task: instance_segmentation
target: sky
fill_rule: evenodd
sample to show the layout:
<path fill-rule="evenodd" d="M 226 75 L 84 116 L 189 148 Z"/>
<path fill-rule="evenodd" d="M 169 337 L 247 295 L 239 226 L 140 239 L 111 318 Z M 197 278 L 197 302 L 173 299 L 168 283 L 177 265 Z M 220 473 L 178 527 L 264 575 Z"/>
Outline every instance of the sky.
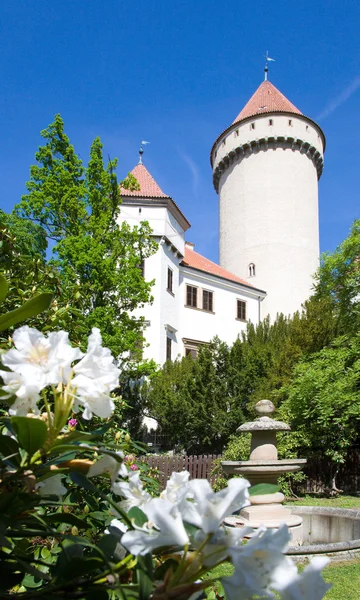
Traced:
<path fill-rule="evenodd" d="M 151 142 L 145 147 L 144 163 L 164 192 L 173 197 L 193 226 L 186 235 L 198 251 L 213 260 L 218 261 L 218 197 L 213 187 L 209 156 L 213 142 L 230 124 L 263 80 L 264 55 L 267 49 L 275 61 L 270 63 L 269 79 L 302 112 L 319 123 L 327 138 L 324 170 L 319 186 L 321 251 L 333 251 L 346 236 L 354 219 L 359 218 L 360 122 L 360 3 L 355 0 L 301 0 L 245 2 L 241 0 L 86 0 L 0 0 L 0 75 L 1 79 L 0 112 L 1 116 L 0 167 L 1 208 L 10 212 L 24 192 L 36 151 L 42 140 L 39 134 L 59 112 L 65 121 L 65 130 L 79 155 L 87 163 L 90 143 L 100 135 L 106 156 L 119 158 L 118 175 L 120 180 L 137 164 L 140 140 Z"/>

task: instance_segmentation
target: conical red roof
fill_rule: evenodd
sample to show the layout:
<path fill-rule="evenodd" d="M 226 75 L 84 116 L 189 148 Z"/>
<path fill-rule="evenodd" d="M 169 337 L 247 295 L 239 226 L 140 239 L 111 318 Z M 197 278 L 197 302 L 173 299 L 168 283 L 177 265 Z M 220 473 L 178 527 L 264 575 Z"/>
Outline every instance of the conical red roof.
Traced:
<path fill-rule="evenodd" d="M 252 116 L 255 116 L 267 113 L 280 112 L 284 112 L 298 114 L 303 114 L 272 84 L 267 80 L 262 82 L 256 91 L 245 106 L 241 111 L 233 122 L 233 124 Z"/>
<path fill-rule="evenodd" d="M 135 191 L 130 191 L 120 187 L 121 196 L 125 197 L 129 196 L 133 197 L 154 198 L 168 198 L 169 196 L 164 193 L 149 172 L 146 167 L 142 164 L 137 164 L 131 173 L 136 179 L 140 185 L 140 189 Z"/>

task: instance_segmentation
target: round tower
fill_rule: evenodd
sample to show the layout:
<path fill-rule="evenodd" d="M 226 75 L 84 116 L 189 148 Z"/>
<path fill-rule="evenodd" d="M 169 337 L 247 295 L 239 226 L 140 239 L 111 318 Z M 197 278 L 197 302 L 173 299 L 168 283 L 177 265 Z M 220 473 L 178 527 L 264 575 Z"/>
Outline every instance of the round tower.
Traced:
<path fill-rule="evenodd" d="M 220 214 L 220 265 L 268 293 L 262 305 L 262 318 L 269 314 L 273 320 L 280 311 L 286 315 L 294 313 L 310 295 L 313 282 L 312 277 L 319 265 L 318 182 L 322 172 L 325 137 L 320 127 L 313 121 L 304 115 L 269 81 L 265 80 L 233 122 L 218 138 L 214 144 L 211 153 L 214 186 L 219 194 Z"/>

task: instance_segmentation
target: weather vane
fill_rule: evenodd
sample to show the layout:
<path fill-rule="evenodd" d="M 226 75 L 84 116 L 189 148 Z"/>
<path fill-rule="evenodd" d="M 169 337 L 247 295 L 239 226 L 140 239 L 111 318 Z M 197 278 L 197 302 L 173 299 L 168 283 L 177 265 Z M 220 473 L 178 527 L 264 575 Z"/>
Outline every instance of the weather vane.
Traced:
<path fill-rule="evenodd" d="M 264 76 L 264 80 L 267 81 L 268 77 L 268 63 L 271 62 L 275 62 L 275 59 L 269 57 L 268 51 L 266 51 L 265 60 L 265 66 L 264 71 L 265 75 Z"/>
<path fill-rule="evenodd" d="M 143 164 L 142 161 L 142 156 L 144 152 L 143 146 L 144 146 L 150 143 L 151 142 L 146 141 L 142 140 L 144 141 L 141 141 L 139 152 L 139 163 L 137 164 Z"/>

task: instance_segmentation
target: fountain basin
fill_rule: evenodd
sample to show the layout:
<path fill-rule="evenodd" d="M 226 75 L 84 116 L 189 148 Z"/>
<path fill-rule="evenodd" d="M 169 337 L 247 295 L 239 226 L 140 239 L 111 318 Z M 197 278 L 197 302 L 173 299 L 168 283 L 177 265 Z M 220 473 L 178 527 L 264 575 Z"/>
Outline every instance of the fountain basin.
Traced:
<path fill-rule="evenodd" d="M 254 460 L 242 461 L 223 461 L 221 464 L 223 469 L 226 474 L 236 474 L 241 475 L 248 479 L 252 485 L 258 483 L 276 483 L 279 476 L 285 473 L 299 471 L 306 463 L 306 459 L 277 459 L 273 460 L 265 460 L 258 462 Z"/>
<path fill-rule="evenodd" d="M 351 560 L 356 557 L 360 558 L 360 509 L 346 509 L 322 507 L 295 507 L 291 509 L 292 515 L 301 517 L 303 521 L 303 540 L 301 546 L 289 546 L 287 554 L 297 562 L 301 562 L 313 556 L 322 555 L 326 555 L 333 561 Z"/>

